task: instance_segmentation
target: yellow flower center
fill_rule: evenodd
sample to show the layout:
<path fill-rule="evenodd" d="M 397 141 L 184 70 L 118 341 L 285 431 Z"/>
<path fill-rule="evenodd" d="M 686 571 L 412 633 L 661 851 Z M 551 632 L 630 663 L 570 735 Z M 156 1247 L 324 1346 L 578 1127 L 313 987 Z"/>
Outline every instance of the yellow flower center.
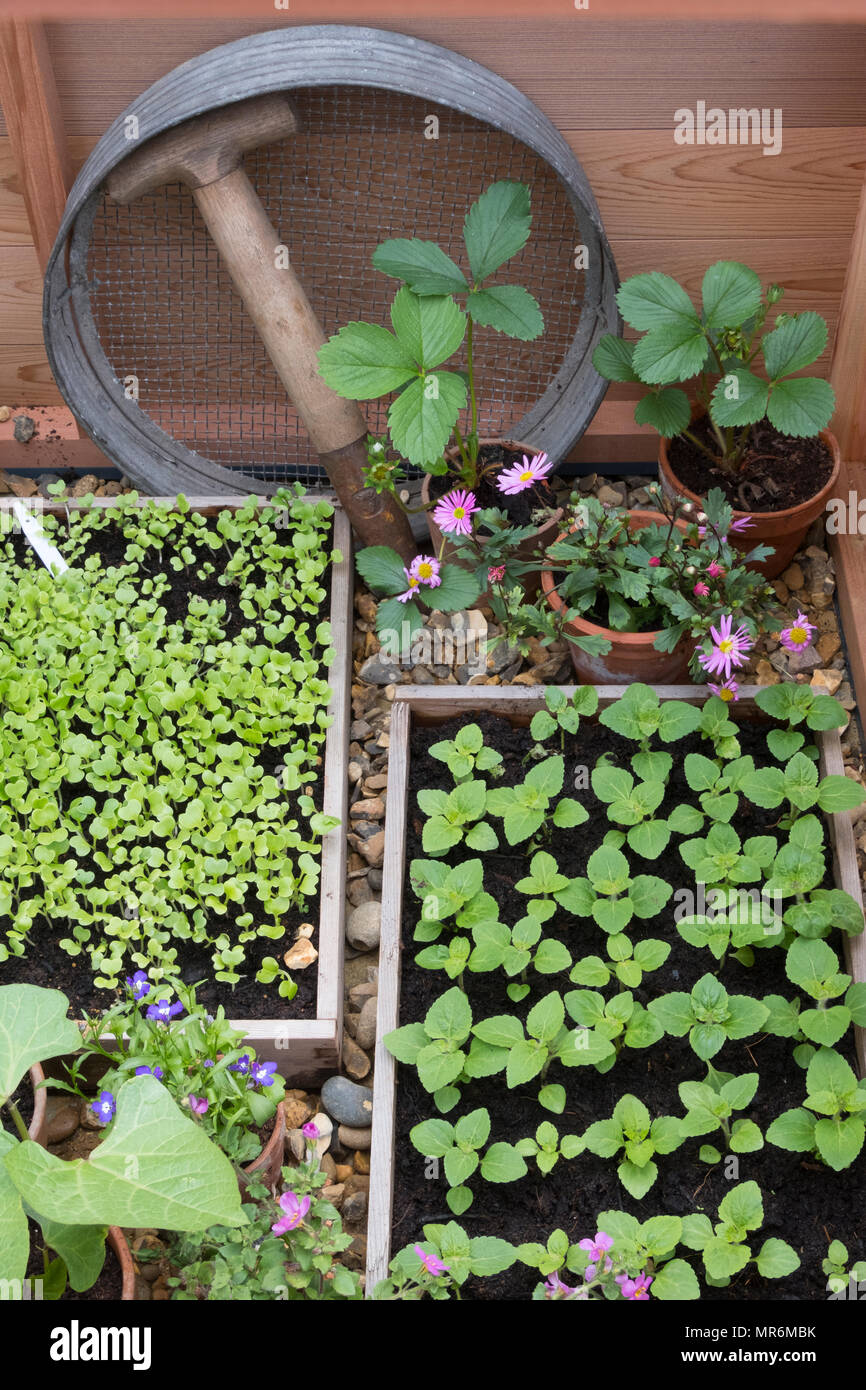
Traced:
<path fill-rule="evenodd" d="M 804 645 L 807 640 L 807 635 L 805 631 L 802 627 L 796 626 L 791 628 L 790 636 L 790 640 L 799 645 Z"/>
<path fill-rule="evenodd" d="M 730 639 L 725 639 L 718 644 L 719 649 L 721 652 L 726 654 L 732 650 L 734 645 L 733 641 Z"/>
<path fill-rule="evenodd" d="M 413 576 L 409 576 L 409 587 L 411 588 L 419 586 L 420 580 Z"/>
<path fill-rule="evenodd" d="M 455 520 L 463 519 L 465 515 L 465 509 L 462 507 L 455 507 L 453 511 L 453 516 Z"/>
<path fill-rule="evenodd" d="M 531 470 L 524 470 L 520 476 L 520 481 L 524 482 L 533 481 L 534 475 Z"/>
<path fill-rule="evenodd" d="M 733 700 L 733 693 L 730 689 L 722 688 L 720 691 L 720 697 L 726 702 Z"/>
<path fill-rule="evenodd" d="M 429 562 L 424 562 L 418 565 L 417 574 L 419 579 L 427 579 L 431 578 L 433 574 L 432 567 Z"/>

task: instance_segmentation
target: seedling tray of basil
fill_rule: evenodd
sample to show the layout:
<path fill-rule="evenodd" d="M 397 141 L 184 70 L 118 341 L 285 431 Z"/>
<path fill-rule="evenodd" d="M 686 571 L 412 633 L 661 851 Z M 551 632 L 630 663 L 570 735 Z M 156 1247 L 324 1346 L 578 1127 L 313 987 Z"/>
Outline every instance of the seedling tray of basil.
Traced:
<path fill-rule="evenodd" d="M 766 689 L 747 688 L 733 705 L 694 687 L 398 689 L 392 713 L 370 1198 L 368 1291 L 385 1278 L 392 1255 L 420 1240 L 464 1263 L 463 1298 L 538 1298 L 539 1279 L 556 1273 L 573 1287 L 588 1261 L 577 1240 L 605 1230 L 620 1244 L 652 1237 L 655 1298 L 761 1299 L 826 1297 L 827 1230 L 859 1259 L 858 1213 L 866 1199 L 863 1072 L 866 977 L 862 904 L 850 812 L 862 801 L 862 787 L 845 777 L 838 734 L 848 718 L 836 701 L 793 683 Z M 474 1237 L 492 1238 L 489 1269 Z"/>
<path fill-rule="evenodd" d="M 341 1033 L 346 811 L 346 737 L 351 673 L 352 535 L 343 510 L 294 488 L 269 499 L 169 498 L 56 499 L 46 506 L 42 526 L 69 564 L 67 573 L 52 578 L 20 536 L 6 528 L 0 558 L 0 678 L 5 708 L 3 774 L 0 787 L 0 983 L 29 982 L 65 989 L 74 1009 L 93 1013 L 111 1005 L 117 984 L 140 968 L 200 984 L 199 997 L 209 1007 L 222 1003 L 264 1058 L 278 1059 L 305 1081 L 336 1067 Z M 284 957 L 299 939 L 312 963 L 303 969 L 287 968 Z"/>

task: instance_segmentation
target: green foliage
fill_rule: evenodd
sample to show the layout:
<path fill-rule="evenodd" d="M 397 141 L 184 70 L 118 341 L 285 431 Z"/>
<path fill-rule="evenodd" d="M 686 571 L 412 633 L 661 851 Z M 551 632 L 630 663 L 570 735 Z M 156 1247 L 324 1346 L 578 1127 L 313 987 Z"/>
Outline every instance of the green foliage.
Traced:
<path fill-rule="evenodd" d="M 564 777 L 564 758 L 555 754 L 531 768 L 522 784 L 513 787 L 492 788 L 487 794 L 486 809 L 488 814 L 503 819 L 504 834 L 509 846 L 531 839 L 546 825 L 570 829 L 587 821 L 588 814 L 584 807 L 572 798 L 560 797 L 551 813 L 550 802 L 561 793 Z"/>
<path fill-rule="evenodd" d="M 796 1152 L 813 1153 L 832 1169 L 839 1171 L 850 1166 L 861 1152 L 866 1132 L 862 1113 L 866 1108 L 866 1085 L 858 1081 L 849 1064 L 831 1048 L 822 1046 L 812 1056 L 806 1072 L 806 1097 L 802 1107 L 786 1110 L 767 1129 L 767 1139 L 779 1147 Z"/>
<path fill-rule="evenodd" d="M 481 730 L 476 723 L 461 726 L 453 739 L 439 741 L 430 747 L 429 755 L 447 765 L 456 784 L 464 782 L 477 772 L 488 772 L 493 776 L 498 776 L 502 763 L 502 755 L 497 751 L 485 746 Z"/>
<path fill-rule="evenodd" d="M 733 1186 L 718 1206 L 718 1222 L 714 1225 L 706 1215 L 698 1212 L 683 1218 L 682 1241 L 690 1249 L 700 1251 L 709 1282 L 717 1286 L 726 1286 L 732 1277 L 753 1261 L 759 1272 L 764 1278 L 781 1278 L 799 1268 L 800 1260 L 789 1244 L 776 1238 L 766 1239 L 757 1254 L 753 1255 L 749 1243 L 750 1233 L 760 1228 L 764 1220 L 763 1200 L 758 1184 L 752 1180 Z"/>
<path fill-rule="evenodd" d="M 444 1224 L 429 1224 L 424 1227 L 424 1241 L 420 1243 L 421 1251 L 443 1263 L 443 1271 L 437 1275 L 428 1274 L 413 1244 L 406 1247 L 393 1258 L 389 1267 L 389 1277 L 378 1284 L 373 1292 L 373 1299 L 381 1301 L 416 1301 L 426 1296 L 439 1300 L 449 1299 L 454 1292 L 459 1298 L 459 1289 L 471 1275 L 482 1278 L 492 1276 L 509 1269 L 518 1256 L 515 1247 L 500 1238 L 485 1235 L 470 1237 L 455 1221 Z"/>
<path fill-rule="evenodd" d="M 652 1120 L 646 1106 L 635 1096 L 626 1093 L 616 1104 L 610 1119 L 597 1121 L 590 1125 L 583 1136 L 584 1146 L 601 1158 L 613 1158 L 622 1150 L 624 1155 L 617 1168 L 619 1181 L 637 1201 L 643 1198 L 658 1178 L 658 1169 L 653 1156 L 668 1154 L 680 1146 L 684 1138 L 679 1121 L 667 1115 Z"/>
<path fill-rule="evenodd" d="M 482 1108 L 465 1114 L 453 1124 L 441 1119 L 426 1120 L 414 1126 L 410 1133 L 411 1141 L 418 1152 L 428 1158 L 441 1158 L 449 1188 L 446 1199 L 451 1210 L 459 1216 L 473 1203 L 473 1193 L 465 1184 L 477 1170 L 485 1181 L 503 1183 L 515 1181 L 526 1175 L 527 1167 L 519 1148 L 503 1142 L 495 1142 L 482 1153 L 489 1140 L 491 1126 L 489 1112 Z"/>
<path fill-rule="evenodd" d="M 702 1060 L 710 1060 L 728 1040 L 745 1038 L 758 1032 L 768 1017 L 768 1010 L 765 1005 L 747 995 L 730 995 L 717 977 L 707 973 L 696 984 L 690 993 L 672 992 L 650 1002 L 648 1010 L 669 1035 L 680 1037 L 688 1033 L 691 1047 Z"/>
<path fill-rule="evenodd" d="M 758 1073 L 751 1073 L 724 1080 L 721 1074 L 710 1069 L 704 1082 L 689 1081 L 681 1083 L 678 1088 L 681 1101 L 687 1113 L 679 1124 L 684 1137 L 702 1136 L 721 1128 L 728 1150 L 733 1153 L 749 1153 L 761 1148 L 764 1141 L 759 1128 L 753 1121 L 741 1118 L 730 1123 L 730 1118 L 735 1110 L 742 1110 L 751 1103 L 758 1086 Z"/>

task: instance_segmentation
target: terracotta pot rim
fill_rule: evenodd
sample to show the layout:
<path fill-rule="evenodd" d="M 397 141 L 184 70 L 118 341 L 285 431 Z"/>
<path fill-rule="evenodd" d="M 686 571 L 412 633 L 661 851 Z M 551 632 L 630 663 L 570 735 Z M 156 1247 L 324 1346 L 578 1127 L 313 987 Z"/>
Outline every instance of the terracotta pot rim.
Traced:
<path fill-rule="evenodd" d="M 497 437 L 479 437 L 479 446 L 490 444 L 496 444 L 533 454 L 541 452 L 531 445 L 505 436 Z M 559 523 L 564 513 L 563 508 L 559 507 L 551 510 L 551 514 L 547 521 L 540 527 L 536 529 L 537 536 Z M 425 473 L 423 478 L 421 496 L 424 503 L 430 502 L 430 483 L 433 475 Z M 452 446 L 445 451 L 445 458 L 452 458 L 459 455 L 459 450 L 457 446 Z M 428 513 L 429 518 L 433 513 Z"/>
<path fill-rule="evenodd" d="M 134 1261 L 122 1228 L 115 1226 L 109 1226 L 107 1233 L 107 1241 L 119 1262 L 122 1273 L 122 1288 L 121 1297 L 122 1301 L 135 1301 L 135 1281 L 136 1275 Z"/>
<path fill-rule="evenodd" d="M 750 516 L 755 522 L 756 527 L 764 523 L 782 522 L 794 519 L 818 503 L 822 504 L 838 480 L 841 467 L 841 452 L 835 436 L 829 429 L 822 429 L 817 436 L 826 444 L 833 460 L 833 467 L 830 477 L 820 490 L 811 497 L 793 507 L 775 511 L 752 512 L 734 509 L 733 520 Z M 673 486 L 690 501 L 700 503 L 703 498 L 683 485 L 675 473 L 668 456 L 668 440 L 662 437 L 659 443 L 659 468 L 664 467 Z M 706 412 L 699 409 L 695 414 L 693 405 L 693 419 L 700 419 Z M 822 511 L 824 506 L 818 506 L 818 512 Z"/>
<path fill-rule="evenodd" d="M 593 624 L 580 617 L 576 617 L 569 620 L 566 626 L 584 635 L 602 636 L 614 643 L 633 648 L 652 647 L 658 634 L 666 628 L 643 633 L 634 633 L 622 632 Z M 541 571 L 542 588 L 548 603 L 557 612 L 565 606 L 559 594 L 554 591 L 553 573 L 551 568 L 546 568 Z M 629 517 L 667 520 L 662 513 L 647 509 L 629 509 Z M 556 541 L 564 539 L 576 528 L 572 527 L 569 531 L 561 532 Z M 682 531 L 686 530 L 685 523 L 679 521 L 675 524 Z M 640 525 L 651 524 L 644 519 Z M 682 644 L 689 639 L 685 636 L 681 640 Z M 671 654 L 658 653 L 662 656 Z"/>

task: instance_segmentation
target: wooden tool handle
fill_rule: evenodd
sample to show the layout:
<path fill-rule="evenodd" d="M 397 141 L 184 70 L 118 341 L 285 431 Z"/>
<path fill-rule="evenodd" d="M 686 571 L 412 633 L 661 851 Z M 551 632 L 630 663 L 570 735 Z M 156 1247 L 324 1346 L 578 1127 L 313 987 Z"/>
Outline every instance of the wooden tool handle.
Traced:
<path fill-rule="evenodd" d="M 367 425 L 357 403 L 338 397 L 318 374 L 317 352 L 326 337 L 301 285 L 253 187 L 240 167 L 217 181 L 194 189 L 192 194 L 275 367 L 318 452 L 327 454 L 344 448 L 366 433 Z"/>

